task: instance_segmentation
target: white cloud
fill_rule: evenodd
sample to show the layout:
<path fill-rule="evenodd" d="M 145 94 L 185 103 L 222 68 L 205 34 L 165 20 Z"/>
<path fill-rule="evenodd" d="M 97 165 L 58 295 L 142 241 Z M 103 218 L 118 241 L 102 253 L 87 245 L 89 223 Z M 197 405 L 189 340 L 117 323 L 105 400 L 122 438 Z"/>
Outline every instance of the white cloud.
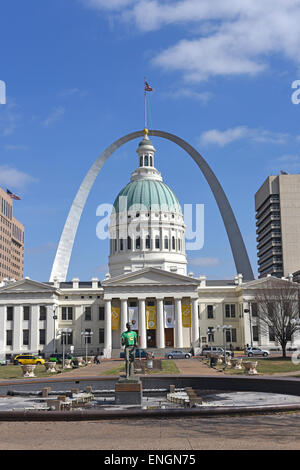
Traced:
<path fill-rule="evenodd" d="M 29 184 L 36 181 L 36 179 L 30 175 L 15 168 L 11 167 L 7 165 L 2 165 L 0 168 L 0 185 L 10 188 L 10 187 L 18 189 L 22 189 Z"/>
<path fill-rule="evenodd" d="M 177 70 L 181 72 L 188 81 L 199 81 L 206 80 L 212 76 L 248 75 L 252 76 L 262 72 L 269 67 L 269 61 L 273 55 L 277 54 L 297 65 L 300 65 L 300 50 L 299 46 L 300 38 L 300 0 L 263 0 L 257 1 L 247 0 L 105 0 L 82 0 L 87 6 L 105 10 L 111 10 L 124 21 L 134 22 L 138 29 L 143 32 L 150 32 L 175 25 L 178 40 L 167 48 L 159 52 L 153 58 L 153 64 L 169 71 Z"/>
<path fill-rule="evenodd" d="M 8 101 L 6 105 L 0 105 L 0 135 L 5 137 L 11 135 L 16 129 L 19 122 L 21 116 L 19 112 L 19 109 L 16 103 L 12 101 Z"/>
<path fill-rule="evenodd" d="M 246 126 L 236 126 L 238 127 L 228 129 L 223 131 L 217 129 L 213 129 L 203 132 L 200 137 L 199 142 L 202 145 L 214 144 L 223 147 L 235 141 L 245 139 L 256 142 L 278 144 L 282 144 L 286 142 L 288 135 L 284 133 L 278 133 L 263 129 L 252 129 Z"/>
<path fill-rule="evenodd" d="M 47 127 L 51 125 L 61 118 L 65 113 L 65 108 L 61 106 L 54 107 L 50 115 L 44 120 L 43 125 Z"/>

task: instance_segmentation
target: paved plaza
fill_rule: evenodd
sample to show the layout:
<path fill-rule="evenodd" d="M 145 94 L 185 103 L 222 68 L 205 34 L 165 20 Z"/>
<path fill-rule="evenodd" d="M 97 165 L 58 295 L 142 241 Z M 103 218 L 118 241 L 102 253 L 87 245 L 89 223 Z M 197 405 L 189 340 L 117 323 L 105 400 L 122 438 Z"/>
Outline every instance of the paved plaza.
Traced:
<path fill-rule="evenodd" d="M 0 444 L 0 450 L 21 450 L 25 449 L 46 450 L 179 450 L 285 450 L 300 450 L 300 413 L 259 416 L 175 419 L 126 420 L 74 422 L 0 422 L 0 429 L 1 437 Z"/>
<path fill-rule="evenodd" d="M 0 450 L 21 450 L 25 449 L 46 450 L 190 450 L 300 450 L 300 413 L 292 413 L 279 413 L 266 415 L 209 417 L 203 418 L 195 417 L 191 418 L 155 419 L 130 419 L 72 422 L 0 422 Z M 119 360 L 113 361 L 103 361 L 100 365 L 92 364 L 86 367 L 68 372 L 68 376 L 87 377 L 99 376 L 105 371 L 119 364 Z M 198 359 L 175 361 L 182 374 L 188 375 L 197 374 L 221 374 L 204 365 Z"/>

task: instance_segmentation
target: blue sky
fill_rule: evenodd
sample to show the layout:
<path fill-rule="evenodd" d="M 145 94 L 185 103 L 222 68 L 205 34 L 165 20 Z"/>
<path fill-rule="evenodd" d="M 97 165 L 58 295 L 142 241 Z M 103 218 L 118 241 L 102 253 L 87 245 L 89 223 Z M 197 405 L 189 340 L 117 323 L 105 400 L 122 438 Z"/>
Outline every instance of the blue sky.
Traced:
<path fill-rule="evenodd" d="M 26 0 L 2 1 L 0 39 L 1 48 L 0 79 L 6 82 L 8 103 L 0 106 L 0 185 L 19 194 L 23 201 L 14 201 L 14 214 L 26 226 L 25 275 L 40 281 L 48 280 L 58 241 L 68 212 L 79 185 L 92 164 L 104 149 L 122 135 L 143 128 L 143 81 L 144 75 L 156 91 L 149 94 L 149 127 L 175 133 L 199 150 L 211 166 L 222 185 L 232 206 L 244 238 L 254 272 L 257 274 L 255 228 L 254 194 L 269 174 L 277 174 L 282 170 L 292 173 L 300 171 L 300 106 L 291 103 L 292 82 L 300 78 L 300 57 L 299 40 L 300 0 L 279 1 L 197 0 L 166 1 L 160 0 Z M 182 203 L 205 204 L 205 242 L 202 250 L 188 252 L 189 268 L 195 275 L 205 274 L 209 278 L 230 278 L 236 274 L 228 240 L 214 199 L 204 178 L 190 157 L 172 143 L 153 137 L 157 149 L 156 166 Z M 130 174 L 137 166 L 136 145 L 135 140 L 118 150 L 106 164 L 98 177 L 90 195 L 78 230 L 67 279 L 76 277 L 86 281 L 95 275 L 102 280 L 107 272 L 108 242 L 96 238 L 97 215 L 96 210 L 100 203 L 112 203 L 119 190 L 128 183 Z"/>

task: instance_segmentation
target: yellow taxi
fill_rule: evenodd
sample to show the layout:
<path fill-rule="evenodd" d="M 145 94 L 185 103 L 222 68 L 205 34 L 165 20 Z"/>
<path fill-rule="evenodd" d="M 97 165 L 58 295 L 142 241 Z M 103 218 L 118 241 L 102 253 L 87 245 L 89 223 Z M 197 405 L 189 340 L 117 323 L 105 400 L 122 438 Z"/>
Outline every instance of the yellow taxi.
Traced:
<path fill-rule="evenodd" d="M 29 354 L 21 354 L 14 357 L 14 364 L 19 364 L 24 365 L 28 364 L 39 365 L 43 365 L 45 364 L 45 360 L 43 358 L 37 357 L 33 355 Z"/>

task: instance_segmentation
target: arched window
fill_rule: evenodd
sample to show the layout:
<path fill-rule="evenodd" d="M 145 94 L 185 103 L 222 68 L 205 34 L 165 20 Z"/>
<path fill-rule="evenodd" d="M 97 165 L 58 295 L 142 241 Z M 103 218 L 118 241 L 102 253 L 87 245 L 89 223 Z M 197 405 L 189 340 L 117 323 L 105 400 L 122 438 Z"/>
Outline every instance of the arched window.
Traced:
<path fill-rule="evenodd" d="M 175 250 L 175 238 L 176 237 L 172 236 L 172 249 Z"/>
<path fill-rule="evenodd" d="M 179 237 L 177 241 L 178 251 L 181 251 L 181 241 Z"/>
<path fill-rule="evenodd" d="M 120 239 L 120 251 L 122 251 L 124 247 L 124 244 L 123 239 Z"/>
<path fill-rule="evenodd" d="M 155 248 L 158 249 L 160 248 L 160 239 L 159 235 L 156 235 L 155 240 Z"/>
<path fill-rule="evenodd" d="M 115 239 L 114 242 L 114 252 L 117 252 L 117 239 Z"/>
<path fill-rule="evenodd" d="M 169 248 L 169 241 L 167 236 L 165 236 L 164 241 L 164 248 L 167 249 Z"/>
<path fill-rule="evenodd" d="M 141 247 L 141 240 L 139 236 L 137 239 L 136 237 L 136 248 L 138 251 Z"/>
<path fill-rule="evenodd" d="M 131 237 L 128 237 L 127 240 L 127 249 L 130 250 L 132 249 L 132 242 Z"/>
<path fill-rule="evenodd" d="M 150 249 L 150 237 L 151 236 L 147 235 L 145 241 L 145 247 L 146 249 Z"/>
<path fill-rule="evenodd" d="M 153 157 L 152 156 L 148 157 L 150 158 L 150 166 L 153 166 Z"/>
<path fill-rule="evenodd" d="M 143 156 L 140 156 L 140 167 L 143 166 Z"/>
<path fill-rule="evenodd" d="M 144 160 L 145 163 L 143 164 L 146 166 L 150 165 L 149 164 L 149 162 L 148 155 L 145 155 Z"/>

